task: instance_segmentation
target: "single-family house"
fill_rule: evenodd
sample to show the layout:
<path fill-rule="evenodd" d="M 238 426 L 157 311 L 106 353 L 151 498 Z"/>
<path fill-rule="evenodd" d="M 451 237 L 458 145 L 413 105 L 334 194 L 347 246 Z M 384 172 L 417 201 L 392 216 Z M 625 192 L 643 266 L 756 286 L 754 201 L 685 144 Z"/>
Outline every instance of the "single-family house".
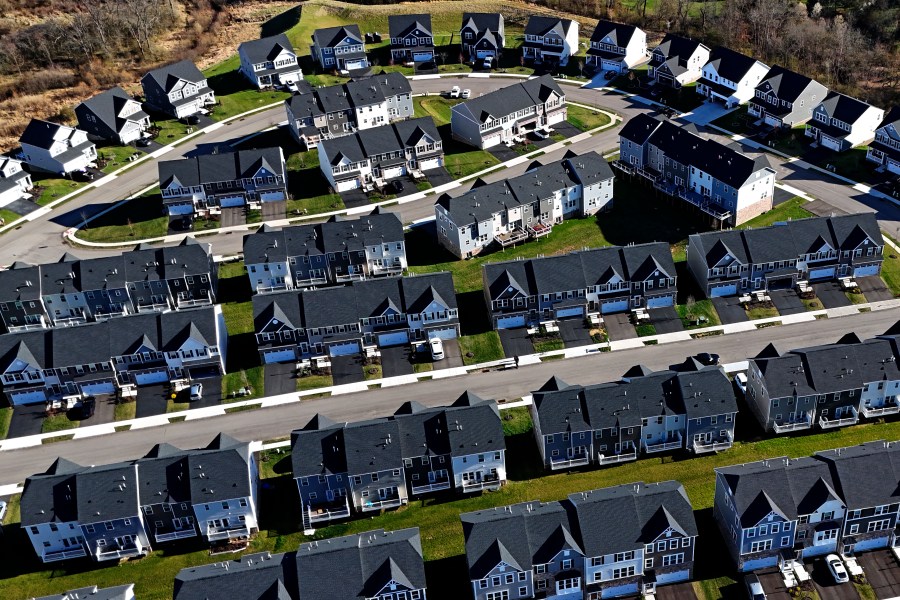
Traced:
<path fill-rule="evenodd" d="M 20 159 L 34 169 L 62 175 L 67 175 L 79 171 L 85 171 L 94 164 L 97 159 L 96 147 L 89 139 L 86 131 L 47 121 L 32 119 L 19 139 L 21 146 Z"/>
<path fill-rule="evenodd" d="M 696 92 L 709 100 L 723 102 L 729 108 L 745 103 L 754 97 L 756 88 L 769 71 L 769 66 L 751 57 L 722 46 L 717 46 L 712 51 L 707 62 L 702 68 L 702 77 L 697 81 Z"/>
<path fill-rule="evenodd" d="M 33 183 L 30 174 L 22 168 L 22 161 L 6 156 L 0 156 L 0 207 L 6 206 L 13 202 L 29 198 L 31 196 L 29 192 L 33 189 Z"/>
<path fill-rule="evenodd" d="M 494 61 L 498 60 L 502 54 L 505 44 L 505 28 L 503 15 L 499 13 L 480 13 L 464 12 L 460 29 L 461 54 L 466 61 L 472 62 L 489 60 Z"/>
<path fill-rule="evenodd" d="M 699 80 L 703 73 L 703 68 L 710 59 L 710 51 L 708 47 L 698 41 L 676 35 L 668 32 L 663 40 L 652 50 L 650 60 L 649 77 L 662 85 L 677 89 L 687 84 Z"/>
<path fill-rule="evenodd" d="M 260 89 L 267 87 L 284 87 L 290 84 L 295 84 L 303 79 L 303 74 L 296 54 L 291 43 L 285 33 L 273 36 L 241 43 L 238 47 L 238 53 L 240 61 L 240 72 L 254 85 Z"/>
<path fill-rule="evenodd" d="M 895 174 L 900 174 L 900 106 L 893 106 L 876 131 L 874 140 L 869 146 L 866 159 L 880 165 L 878 170 L 886 170 Z"/>
<path fill-rule="evenodd" d="M 612 71 L 617 74 L 621 74 L 647 61 L 648 50 L 646 40 L 646 33 L 641 29 L 633 25 L 628 25 L 605 20 L 599 20 L 591 37 L 590 44 L 586 58 L 586 64 L 599 72 L 607 72 Z"/>
<path fill-rule="evenodd" d="M 434 61 L 434 41 L 431 18 L 431 14 L 390 14 L 388 18 L 389 33 L 391 45 L 391 60 L 397 62 L 429 63 Z"/>
<path fill-rule="evenodd" d="M 847 276 L 860 277 L 880 274 L 884 243 L 877 221 L 873 213 L 801 219 L 767 227 L 737 231 L 721 231 L 689 235 L 687 254 L 688 270 L 708 297 L 731 296 L 763 290 L 790 289 L 809 282 L 829 281 Z"/>
<path fill-rule="evenodd" d="M 522 46 L 523 57 L 525 61 L 537 64 L 548 63 L 560 66 L 567 66 L 570 57 L 579 51 L 579 25 L 578 21 L 547 16 L 537 15 L 530 15 L 524 31 L 525 40 Z"/>
<path fill-rule="evenodd" d="M 90 138 L 109 141 L 121 145 L 131 144 L 141 138 L 149 136 L 146 131 L 150 126 L 150 117 L 143 109 L 141 103 L 129 95 L 120 87 L 116 86 L 78 104 L 74 109 L 79 129 L 86 132 Z"/>
<path fill-rule="evenodd" d="M 37 598 L 31 598 L 31 600 L 135 600 L 134 584 L 121 585 L 104 588 L 100 588 L 96 585 L 66 591 L 60 594 L 56 594 Z"/>
<path fill-rule="evenodd" d="M 873 140 L 884 117 L 884 110 L 846 95 L 831 91 L 813 110 L 812 117 L 804 134 L 824 147 L 839 152 L 863 145 Z"/>
<path fill-rule="evenodd" d="M 361 69 L 367 69 L 370 65 L 366 55 L 364 39 L 357 24 L 349 24 L 340 26 L 316 29 L 311 36 L 313 42 L 310 48 L 310 54 L 323 70 L 351 71 Z"/>
<path fill-rule="evenodd" d="M 215 103 L 215 93 L 209 86 L 206 78 L 193 63 L 188 59 L 150 71 L 142 77 L 141 83 L 148 107 L 178 119 L 189 117 L 205 111 L 206 107 Z"/>
<path fill-rule="evenodd" d="M 769 71 L 760 83 L 756 86 L 754 97 L 750 99 L 747 113 L 769 127 L 778 128 L 789 128 L 805 123 L 812 117 L 814 108 L 827 96 L 828 90 L 824 85 L 810 78 L 775 64 Z"/>

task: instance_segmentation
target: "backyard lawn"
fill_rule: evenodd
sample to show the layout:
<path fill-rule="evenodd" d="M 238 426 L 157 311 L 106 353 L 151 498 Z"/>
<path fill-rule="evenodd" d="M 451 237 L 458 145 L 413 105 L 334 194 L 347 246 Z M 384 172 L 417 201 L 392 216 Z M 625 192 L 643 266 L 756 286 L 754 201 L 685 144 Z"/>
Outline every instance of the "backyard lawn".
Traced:
<path fill-rule="evenodd" d="M 567 119 L 570 124 L 582 131 L 586 131 L 608 125 L 611 120 L 607 114 L 571 104 L 567 104 Z"/>
<path fill-rule="evenodd" d="M 82 240 L 97 242 L 119 242 L 126 243 L 130 241 L 165 236 L 168 230 L 169 217 L 162 213 L 162 202 L 159 189 L 155 188 L 142 195 L 127 202 L 96 219 L 88 222 L 77 234 Z"/>
<path fill-rule="evenodd" d="M 469 365 L 503 359 L 505 355 L 500 341 L 499 334 L 495 331 L 487 331 L 487 332 L 459 337 L 459 343 L 464 364 Z M 468 356 L 471 352 L 472 356 Z"/>
<path fill-rule="evenodd" d="M 448 125 L 451 121 L 451 108 L 463 100 L 449 99 L 434 95 L 416 97 L 413 99 L 414 105 L 414 117 L 432 117 L 436 126 Z"/>
<path fill-rule="evenodd" d="M 34 197 L 34 201 L 41 207 L 52 202 L 85 186 L 87 182 L 79 182 L 64 178 L 47 174 L 36 174 L 32 177 L 35 189 L 31 192 Z"/>
<path fill-rule="evenodd" d="M 748 229 L 768 226 L 778 222 L 800 219 L 815 216 L 803 206 L 808 202 L 800 197 L 793 197 L 763 214 L 756 217 L 738 226 L 737 229 Z"/>

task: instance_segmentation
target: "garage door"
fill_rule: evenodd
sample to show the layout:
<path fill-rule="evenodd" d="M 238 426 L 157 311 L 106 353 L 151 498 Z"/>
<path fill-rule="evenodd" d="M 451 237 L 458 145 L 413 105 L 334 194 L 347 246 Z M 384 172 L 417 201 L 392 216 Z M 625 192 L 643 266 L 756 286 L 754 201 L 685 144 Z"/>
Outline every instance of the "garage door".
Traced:
<path fill-rule="evenodd" d="M 824 555 L 835 551 L 835 546 L 832 542 L 832 544 L 825 544 L 817 546 L 812 546 L 804 548 L 802 556 L 805 558 L 809 558 Z"/>
<path fill-rule="evenodd" d="M 741 571 L 744 572 L 749 572 L 770 567 L 775 567 L 777 564 L 777 555 L 769 557 L 746 561 L 742 564 Z"/>
<path fill-rule="evenodd" d="M 476 58 L 482 59 L 495 56 L 495 52 L 492 50 L 477 50 L 476 53 Z"/>
<path fill-rule="evenodd" d="M 710 289 L 710 297 L 722 297 L 729 296 L 737 294 L 737 285 L 735 282 L 734 284 L 718 285 Z"/>
<path fill-rule="evenodd" d="M 135 381 L 137 385 L 148 385 L 168 382 L 168 374 L 167 370 L 161 370 L 152 372 L 136 374 L 135 377 Z"/>
<path fill-rule="evenodd" d="M 601 303 L 601 313 L 604 314 L 628 311 L 629 303 L 628 299 L 620 299 L 622 300 L 606 301 Z"/>
<path fill-rule="evenodd" d="M 419 162 L 419 168 L 424 171 L 440 167 L 442 163 L 439 157 L 432 158 L 426 159 Z"/>
<path fill-rule="evenodd" d="M 449 339 L 454 339 L 457 337 L 457 333 L 456 329 L 451 327 L 451 328 L 434 329 L 427 332 L 429 339 L 438 338 L 446 340 Z"/>
<path fill-rule="evenodd" d="M 612 598 L 625 595 L 637 594 L 638 590 L 638 583 L 632 583 L 630 584 L 620 585 L 606 588 L 601 591 L 601 598 Z"/>
<path fill-rule="evenodd" d="M 502 329 L 524 327 L 526 323 L 524 315 L 501 317 L 497 319 L 497 328 Z"/>
<path fill-rule="evenodd" d="M 226 197 L 220 198 L 220 205 L 222 208 L 233 207 L 239 207 L 244 206 L 245 200 L 243 196 L 230 196 Z"/>
<path fill-rule="evenodd" d="M 556 318 L 575 317 L 584 317 L 584 307 L 570 307 L 556 310 Z"/>
<path fill-rule="evenodd" d="M 280 191 L 275 192 L 266 192 L 260 194 L 260 200 L 265 202 L 272 201 L 280 201 L 285 200 L 284 192 Z"/>
<path fill-rule="evenodd" d="M 654 308 L 669 307 L 674 305 L 674 298 L 670 295 L 660 296 L 649 298 L 648 297 L 646 302 L 647 308 Z"/>
<path fill-rule="evenodd" d="M 840 143 L 833 139 L 827 136 L 821 136 L 821 142 L 823 146 L 832 150 L 840 151 Z"/>
<path fill-rule="evenodd" d="M 174 216 L 185 215 L 189 215 L 194 213 L 194 209 L 193 204 L 189 203 L 180 203 L 178 204 L 173 204 L 167 205 L 168 214 Z"/>
<path fill-rule="evenodd" d="M 690 574 L 689 570 L 681 570 L 668 573 L 656 573 L 656 584 L 669 584 L 682 581 L 686 581 L 690 579 Z"/>
<path fill-rule="evenodd" d="M 830 268 L 809 269 L 809 280 L 828 279 L 833 279 L 835 276 L 835 267 L 828 267 Z"/>
<path fill-rule="evenodd" d="M 888 546 L 888 537 L 880 537 L 861 541 L 854 544 L 853 552 L 858 552 L 881 548 Z"/>
<path fill-rule="evenodd" d="M 615 71 L 616 73 L 620 73 L 621 62 L 617 61 L 602 60 L 602 66 L 603 70 L 610 71 Z"/>
<path fill-rule="evenodd" d="M 351 180 L 341 181 L 336 183 L 336 191 L 339 192 L 352 190 L 360 187 L 360 182 L 356 178 Z"/>
<path fill-rule="evenodd" d="M 84 384 L 80 386 L 83 394 L 86 395 L 115 394 L 115 386 L 113 382 L 98 382 L 96 383 Z"/>
<path fill-rule="evenodd" d="M 782 122 L 780 118 L 769 115 L 767 115 L 765 119 L 765 124 L 772 127 L 781 127 Z"/>
<path fill-rule="evenodd" d="M 33 390 L 25 392 L 7 392 L 11 402 L 15 405 L 21 405 L 45 402 L 47 398 L 45 390 Z"/>
<path fill-rule="evenodd" d="M 382 171 L 383 178 L 388 179 L 404 176 L 404 169 L 402 165 L 398 166 L 394 166 L 385 168 Z"/>
<path fill-rule="evenodd" d="M 264 353 L 264 362 L 267 364 L 277 363 L 292 362 L 296 360 L 296 354 L 294 349 L 282 349 L 275 351 Z"/>
<path fill-rule="evenodd" d="M 345 61 L 345 69 L 350 70 L 358 69 L 367 67 L 367 63 L 365 59 L 356 59 L 358 60 Z"/>
<path fill-rule="evenodd" d="M 427 62 L 433 59 L 433 52 L 413 52 L 413 58 L 414 62 Z"/>
<path fill-rule="evenodd" d="M 378 345 L 381 347 L 395 346 L 409 343 L 408 331 L 400 331 L 378 334 Z"/>
<path fill-rule="evenodd" d="M 358 341 L 349 342 L 330 344 L 328 347 L 328 352 L 330 356 L 345 356 L 357 354 L 361 352 L 360 346 Z"/>
<path fill-rule="evenodd" d="M 502 141 L 500 134 L 496 135 L 490 136 L 483 138 L 482 147 L 487 148 L 500 144 Z"/>
<path fill-rule="evenodd" d="M 793 279 L 789 277 L 771 279 L 767 281 L 767 290 L 785 290 L 793 288 Z"/>
<path fill-rule="evenodd" d="M 880 270 L 878 265 L 867 265 L 865 266 L 859 266 L 854 268 L 853 275 L 856 277 L 868 276 L 879 275 Z"/>

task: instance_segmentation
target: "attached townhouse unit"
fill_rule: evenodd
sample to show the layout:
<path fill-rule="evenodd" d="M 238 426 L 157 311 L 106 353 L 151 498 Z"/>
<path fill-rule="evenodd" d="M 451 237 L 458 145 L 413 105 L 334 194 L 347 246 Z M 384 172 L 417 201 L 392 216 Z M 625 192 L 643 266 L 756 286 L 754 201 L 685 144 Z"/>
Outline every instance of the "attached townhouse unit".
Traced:
<path fill-rule="evenodd" d="M 320 141 L 348 135 L 363 130 L 410 118 L 414 115 L 411 85 L 401 73 L 392 72 L 332 86 L 315 88 L 294 96 L 285 101 L 288 127 L 295 139 L 306 148 L 312 148 Z"/>
<path fill-rule="evenodd" d="M 376 355 L 379 348 L 408 344 L 421 344 L 432 338 L 453 339 L 459 335 L 459 318 L 452 277 L 448 271 L 433 274 L 354 281 L 345 286 L 257 295 L 253 297 L 253 311 L 257 342 L 262 363 L 303 361 L 361 354 Z"/>
<path fill-rule="evenodd" d="M 431 14 L 390 14 L 388 18 L 391 60 L 400 63 L 432 63 L 435 59 L 435 49 Z"/>
<path fill-rule="evenodd" d="M 677 89 L 689 83 L 696 82 L 703 74 L 703 68 L 710 60 L 710 49 L 699 41 L 667 33 L 663 40 L 651 51 L 650 64 L 648 76 L 658 84 Z"/>
<path fill-rule="evenodd" d="M 884 171 L 900 175 L 900 106 L 893 106 L 875 133 L 875 139 L 868 147 L 866 159 L 879 165 L 877 170 Z"/>
<path fill-rule="evenodd" d="M 692 576 L 698 532 L 691 505 L 683 486 L 677 480 L 650 484 L 642 482 L 572 494 L 564 501 L 543 503 L 535 501 L 461 514 L 466 546 L 466 555 L 474 600 L 501 600 L 509 598 L 540 598 L 597 600 L 622 596 L 654 594 L 658 586 L 689 580 Z"/>
<path fill-rule="evenodd" d="M 421 178 L 424 172 L 444 166 L 444 151 L 441 137 L 431 117 L 422 117 L 362 130 L 347 136 L 318 141 L 318 151 L 320 168 L 330 187 L 338 192 L 360 189 L 367 191 L 384 188 L 391 180 L 409 176 Z"/>
<path fill-rule="evenodd" d="M 499 13 L 480 13 L 464 12 L 460 29 L 461 56 L 468 62 L 489 61 L 493 64 L 499 59 L 503 52 L 505 45 L 505 27 L 503 15 Z"/>
<path fill-rule="evenodd" d="M 793 350 L 782 354 L 771 344 L 748 363 L 747 404 L 765 431 L 780 434 L 818 427 L 828 429 L 856 424 L 861 417 L 878 418 L 900 411 L 900 372 L 897 365 L 898 354 L 895 336 L 887 336 L 862 341 L 852 333 L 835 343 Z"/>
<path fill-rule="evenodd" d="M 154 544 L 199 535 L 210 542 L 248 536 L 256 530 L 256 464 L 247 444 L 220 433 L 207 447 L 185 452 L 167 444 L 159 444 L 145 457 L 134 461 L 85 467 L 60 457 L 43 473 L 30 476 L 24 484 L 21 501 L 22 526 L 40 560 L 47 563 L 88 556 L 97 562 L 123 559 L 146 555 Z"/>
<path fill-rule="evenodd" d="M 549 235 L 554 225 L 561 223 L 564 219 L 586 217 L 612 208 L 614 178 L 612 170 L 604 159 L 595 152 L 579 155 L 568 152 L 561 161 L 542 165 L 535 160 L 523 175 L 488 184 L 479 178 L 468 192 L 456 197 L 443 194 L 435 204 L 435 217 L 438 243 L 458 258 L 467 258 L 479 254 L 484 248 L 496 243 L 503 247 Z"/>
<path fill-rule="evenodd" d="M 122 145 L 128 145 L 143 137 L 150 137 L 146 131 L 150 126 L 150 117 L 143 109 L 142 104 L 129 95 L 120 87 L 116 86 L 78 104 L 74 110 L 80 130 L 87 132 L 89 138 L 108 141 Z"/>
<path fill-rule="evenodd" d="M 681 126 L 642 113 L 631 119 L 619 133 L 620 158 L 612 163 L 627 174 L 638 175 L 652 183 L 655 189 L 675 198 L 681 199 L 705 215 L 716 228 L 739 225 L 771 209 L 773 205 L 776 173 L 763 154 L 753 159 L 738 148 L 701 137 L 693 124 Z"/>
<path fill-rule="evenodd" d="M 349 24 L 340 26 L 316 29 L 311 36 L 310 54 L 313 60 L 318 63 L 321 69 L 326 71 L 336 69 L 343 72 L 367 69 L 370 65 L 365 50 L 365 42 L 357 24 Z"/>
<path fill-rule="evenodd" d="M 260 208 L 263 203 L 285 201 L 287 197 L 287 169 L 282 148 L 277 146 L 273 148 L 253 149 L 202 155 L 158 163 L 159 183 L 164 208 L 170 217 L 196 214 L 201 215 L 216 214 L 227 208 Z"/>
<path fill-rule="evenodd" d="M 395 213 L 383 212 L 377 207 L 371 214 L 354 219 L 337 215 L 320 224 L 300 225 L 278 229 L 265 225 L 255 232 L 244 237 L 243 254 L 251 288 L 254 293 L 262 293 L 318 287 L 380 277 L 402 275 L 407 267 L 407 261 L 403 225 Z"/>
<path fill-rule="evenodd" d="M 497 404 L 492 400 L 484 400 L 467 390 L 452 405 L 427 408 L 417 402 L 407 402 L 390 417 L 352 423 L 337 423 L 319 414 L 301 429 L 295 430 L 291 435 L 293 475 L 299 490 L 303 525 L 308 529 L 316 524 L 407 504 L 410 498 L 447 490 L 468 493 L 498 489 L 506 482 L 505 445 L 502 425 Z"/>
<path fill-rule="evenodd" d="M 712 51 L 708 61 L 702 68 L 702 77 L 697 81 L 696 92 L 709 100 L 723 102 L 728 109 L 748 102 L 755 96 L 756 88 L 769 71 L 769 66 L 751 57 L 722 46 L 717 46 Z"/>
<path fill-rule="evenodd" d="M 813 110 L 828 94 L 828 89 L 820 83 L 810 78 L 775 64 L 769 71 L 760 83 L 756 86 L 754 97 L 749 100 L 748 114 L 766 126 L 776 128 L 790 128 L 805 123 L 812 118 Z"/>
<path fill-rule="evenodd" d="M 640 455 L 684 449 L 695 454 L 724 451 L 732 447 L 736 415 L 738 410 L 731 383 L 720 367 L 700 365 L 689 358 L 677 371 L 667 370 L 653 372 L 642 365 L 631 368 L 619 381 L 581 386 L 570 385 L 555 376 L 534 393 L 530 410 L 534 424 L 534 433 L 545 469 L 555 470 L 587 465 L 607 465 L 635 459 Z"/>
<path fill-rule="evenodd" d="M 648 57 L 646 34 L 643 30 L 633 25 L 628 25 L 605 20 L 599 20 L 591 37 L 590 46 L 587 51 L 586 64 L 599 72 L 607 72 L 611 71 L 617 74 L 621 74 L 647 61 Z"/>
<path fill-rule="evenodd" d="M 224 374 L 227 345 L 227 333 L 220 307 L 217 305 L 193 310 L 131 316 L 81 325 L 0 335 L 0 378 L 3 393 L 11 405 L 48 403 L 55 408 L 71 408 L 88 396 L 120 394 L 124 396 L 134 395 L 136 386 L 169 382 L 175 386 L 188 384 L 197 378 Z"/>
<path fill-rule="evenodd" d="M 134 584 L 121 585 L 104 588 L 100 588 L 95 585 L 66 591 L 60 594 L 56 594 L 37 598 L 31 598 L 31 600 L 135 600 Z"/>
<path fill-rule="evenodd" d="M 97 157 L 96 147 L 89 139 L 86 131 L 47 121 L 32 119 L 20 137 L 21 151 L 19 158 L 33 169 L 63 175 L 86 170 L 95 164 Z"/>
<path fill-rule="evenodd" d="M 149 72 L 141 78 L 141 84 L 148 107 L 181 120 L 206 111 L 205 107 L 215 104 L 215 93 L 209 86 L 206 78 L 192 61 L 184 60 Z"/>
<path fill-rule="evenodd" d="M 723 231 L 693 234 L 688 237 L 687 260 L 688 270 L 707 297 L 733 296 L 752 292 L 794 288 L 812 282 L 830 281 L 847 276 L 859 277 L 876 276 L 881 272 L 884 243 L 874 212 L 849 215 L 801 219 L 766 227 L 736 231 Z"/>
<path fill-rule="evenodd" d="M 839 152 L 845 151 L 872 141 L 884 117 L 884 110 L 857 99 L 832 91 L 813 110 L 812 117 L 804 134 L 815 142 L 828 149 Z"/>
<path fill-rule="evenodd" d="M 143 312 L 158 312 L 215 304 L 217 284 L 217 266 L 213 259 L 210 245 L 198 243 L 194 238 L 186 238 L 177 246 L 154 248 L 141 246 L 117 256 L 80 259 L 66 252 L 57 262 L 34 266 L 20 262 L 13 263 L 8 270 L 0 270 L 0 322 L 8 332 L 75 325 Z"/>
<path fill-rule="evenodd" d="M 579 49 L 579 21 L 539 15 L 530 15 L 524 31 L 525 40 L 522 46 L 522 56 L 525 61 L 537 64 L 547 63 L 560 66 L 566 66 L 571 56 L 576 54 Z"/>
<path fill-rule="evenodd" d="M 0 156 L 0 207 L 4 207 L 13 202 L 31 197 L 30 191 L 34 188 L 30 173 L 24 170 L 22 161 L 6 156 Z"/>
<path fill-rule="evenodd" d="M 618 246 L 573 252 L 569 254 L 485 264 L 482 268 L 483 289 L 492 324 L 495 329 L 535 326 L 567 318 L 582 319 L 639 308 L 657 308 L 675 305 L 677 275 L 668 244 L 660 242 L 623 247 Z"/>
<path fill-rule="evenodd" d="M 297 56 L 289 39 L 285 33 L 273 36 L 241 43 L 238 47 L 238 54 L 240 62 L 240 72 L 258 89 L 269 87 L 283 87 L 303 80 L 303 75 Z"/>
<path fill-rule="evenodd" d="M 176 600 L 208 600 L 225 596 L 234 600 L 258 600 L 271 598 L 281 600 L 426 600 L 426 581 L 419 528 L 410 528 L 396 531 L 373 530 L 357 534 L 303 543 L 293 552 L 272 555 L 268 552 L 245 555 L 237 559 L 182 569 L 175 578 L 172 598 Z M 339 585 L 335 579 L 334 574 L 339 574 Z"/>
<path fill-rule="evenodd" d="M 501 144 L 509 145 L 524 140 L 525 135 L 538 129 L 549 130 L 555 124 L 565 121 L 567 117 L 566 96 L 550 74 L 504 87 L 458 104 L 451 108 L 451 131 L 454 139 L 479 148 L 484 149 Z"/>

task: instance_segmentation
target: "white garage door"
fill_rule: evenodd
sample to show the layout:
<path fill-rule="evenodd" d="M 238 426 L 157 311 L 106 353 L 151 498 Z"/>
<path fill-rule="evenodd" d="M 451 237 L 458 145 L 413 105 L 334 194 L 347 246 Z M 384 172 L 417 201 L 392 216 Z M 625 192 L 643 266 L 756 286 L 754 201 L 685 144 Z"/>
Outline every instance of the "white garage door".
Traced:
<path fill-rule="evenodd" d="M 835 277 L 835 267 L 828 267 L 830 268 L 809 269 L 809 280 L 826 279 L 830 279 Z"/>
<path fill-rule="evenodd" d="M 497 319 L 497 328 L 500 329 L 513 328 L 520 327 L 524 327 L 526 323 L 524 314 L 515 316 L 501 317 Z"/>
<path fill-rule="evenodd" d="M 668 584 L 687 580 L 690 578 L 690 574 L 689 570 L 681 570 L 668 573 L 656 573 L 656 584 Z"/>
<path fill-rule="evenodd" d="M 419 167 L 422 171 L 437 168 L 442 166 L 442 160 L 438 157 L 426 159 L 419 162 Z"/>
<path fill-rule="evenodd" d="M 240 207 L 244 205 L 245 201 L 243 196 L 231 196 L 227 197 L 220 198 L 220 206 L 224 208 L 229 207 Z"/>
<path fill-rule="evenodd" d="M 167 206 L 168 214 L 172 216 L 190 215 L 194 213 L 194 209 L 193 204 L 189 203 L 182 203 L 178 204 L 172 204 Z"/>
<path fill-rule="evenodd" d="M 601 598 L 612 598 L 625 595 L 633 594 L 637 594 L 638 590 L 638 584 L 634 583 L 621 585 L 606 588 L 601 591 Z"/>
<path fill-rule="evenodd" d="M 881 537 L 862 541 L 855 543 L 853 550 L 859 552 L 869 550 L 886 547 L 888 546 L 888 537 Z"/>
<path fill-rule="evenodd" d="M 402 165 L 384 168 L 382 171 L 382 174 L 385 179 L 389 179 L 404 176 L 404 169 Z"/>
<path fill-rule="evenodd" d="M 840 143 L 837 141 L 827 136 L 821 136 L 821 142 L 823 146 L 832 150 L 840 151 Z"/>
<path fill-rule="evenodd" d="M 336 182 L 336 191 L 339 192 L 352 190 L 360 187 L 360 182 L 356 178 L 351 180 Z"/>
<path fill-rule="evenodd" d="M 136 374 L 135 377 L 135 381 L 137 385 L 148 385 L 167 382 L 168 380 L 168 374 L 167 370 L 162 370 L 153 372 Z"/>
<path fill-rule="evenodd" d="M 491 147 L 500 144 L 502 140 L 501 136 L 498 134 L 483 138 L 482 146 L 485 148 Z"/>
<path fill-rule="evenodd" d="M 869 276 L 878 275 L 880 270 L 878 265 L 867 265 L 855 267 L 853 273 L 855 277 Z"/>
<path fill-rule="evenodd" d="M 835 546 L 832 544 L 822 544 L 824 545 L 815 546 L 815 545 L 804 548 L 802 554 L 803 558 L 810 558 L 824 555 L 835 551 Z"/>
<path fill-rule="evenodd" d="M 294 349 L 282 349 L 275 351 L 264 353 L 264 362 L 267 364 L 288 362 L 292 362 L 296 360 L 296 355 Z"/>
<path fill-rule="evenodd" d="M 21 405 L 45 402 L 47 399 L 46 392 L 43 390 L 35 390 L 24 392 L 8 392 L 8 395 L 13 405 Z"/>
<path fill-rule="evenodd" d="M 328 351 L 330 356 L 346 356 L 361 353 L 360 346 L 358 341 L 351 341 L 353 342 L 336 343 L 328 346 Z"/>
<path fill-rule="evenodd" d="M 114 383 L 110 381 L 111 382 L 102 382 L 86 384 L 81 385 L 81 390 L 84 395 L 88 395 L 111 394 L 115 393 L 115 387 Z"/>
<path fill-rule="evenodd" d="M 620 300 L 604 301 L 601 305 L 601 313 L 604 314 L 628 311 L 629 305 L 629 301 L 625 298 Z"/>
<path fill-rule="evenodd" d="M 457 337 L 457 333 L 456 329 L 451 327 L 452 328 L 434 329 L 428 331 L 428 338 L 431 339 L 436 338 L 445 339 L 454 339 Z"/>
<path fill-rule="evenodd" d="M 433 60 L 433 52 L 413 52 L 413 58 L 414 62 L 425 62 Z"/>
<path fill-rule="evenodd" d="M 777 555 L 769 557 L 746 561 L 742 564 L 741 571 L 744 572 L 750 572 L 765 568 L 777 566 Z"/>
<path fill-rule="evenodd" d="M 380 334 L 378 336 L 378 345 L 381 347 L 396 346 L 405 344 L 409 342 L 408 331 L 399 331 Z"/>
<path fill-rule="evenodd" d="M 653 308 L 668 307 L 673 306 L 674 302 L 674 298 L 670 294 L 665 296 L 659 296 L 651 298 L 647 298 L 647 308 Z"/>
<path fill-rule="evenodd" d="M 568 307 L 570 308 L 558 309 L 556 312 L 556 318 L 573 317 L 584 316 L 584 307 Z"/>
<path fill-rule="evenodd" d="M 260 200 L 264 202 L 271 201 L 280 201 L 285 200 L 285 196 L 283 191 L 279 191 L 275 192 L 265 192 L 260 194 Z"/>
<path fill-rule="evenodd" d="M 721 297 L 735 295 L 737 294 L 737 283 L 732 284 L 718 285 L 710 289 L 710 297 Z"/>
<path fill-rule="evenodd" d="M 362 68 L 366 68 L 367 64 L 366 59 L 357 59 L 350 61 L 345 61 L 345 69 L 350 70 L 358 69 Z"/>
<path fill-rule="evenodd" d="M 765 124 L 772 127 L 781 127 L 782 122 L 780 118 L 769 115 L 767 115 L 765 119 Z"/>

